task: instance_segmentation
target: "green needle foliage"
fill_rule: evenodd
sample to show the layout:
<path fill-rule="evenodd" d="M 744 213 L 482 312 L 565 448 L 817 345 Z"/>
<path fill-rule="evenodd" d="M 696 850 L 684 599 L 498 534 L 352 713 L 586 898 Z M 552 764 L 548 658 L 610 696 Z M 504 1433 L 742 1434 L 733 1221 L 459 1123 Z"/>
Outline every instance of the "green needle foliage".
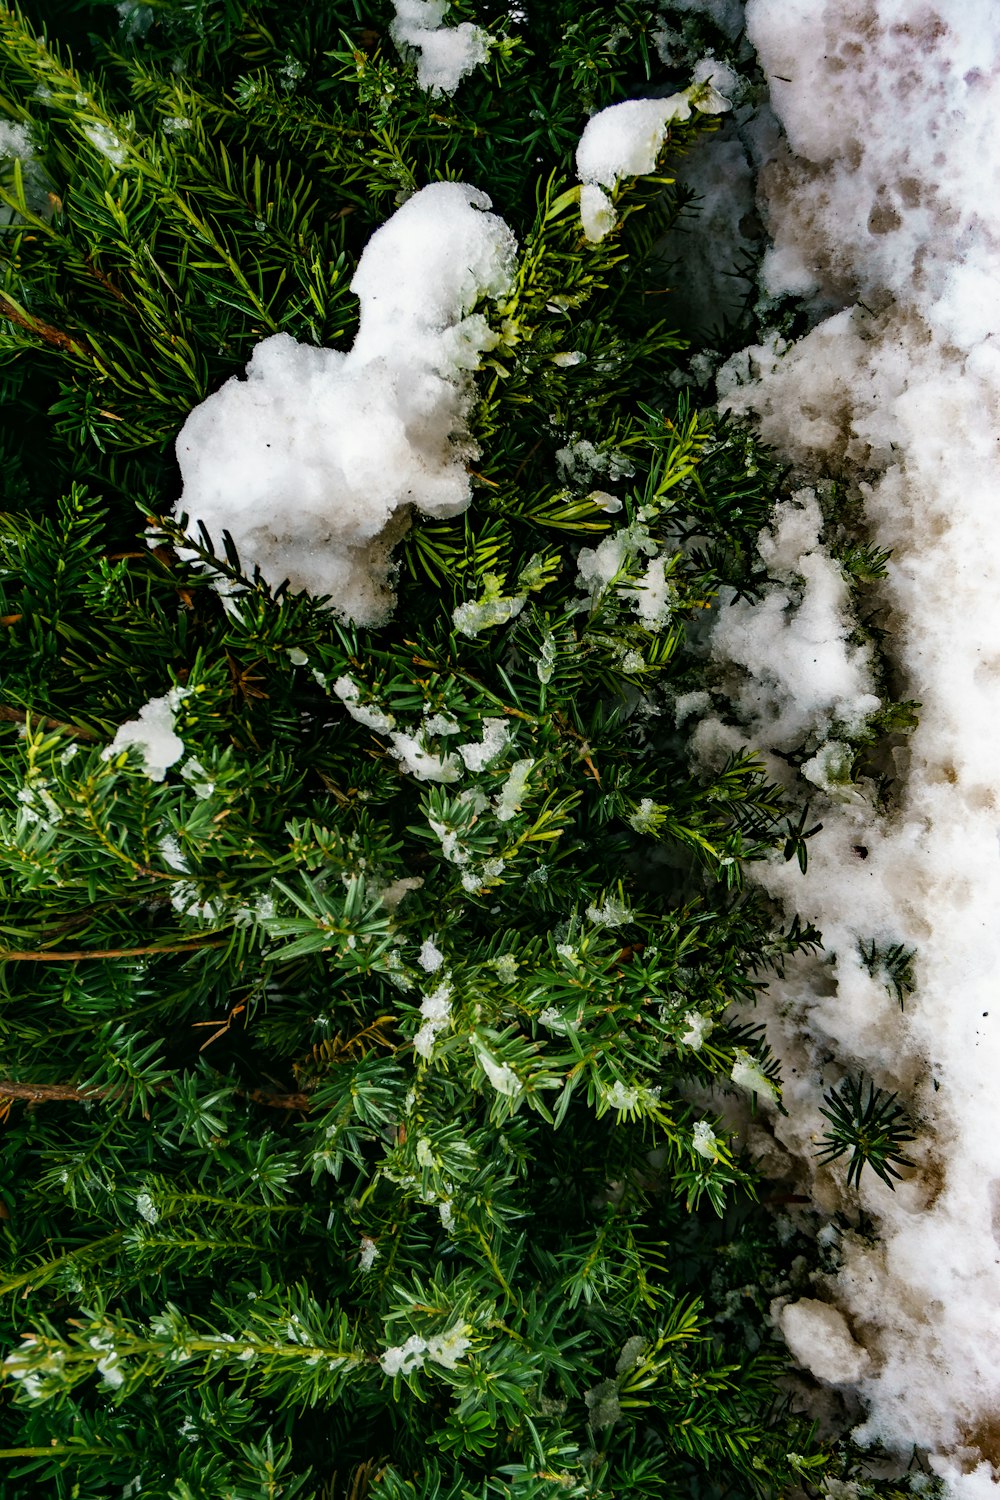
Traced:
<path fill-rule="evenodd" d="M 858 1185 L 865 1165 L 870 1166 L 891 1189 L 902 1174 L 896 1168 L 915 1165 L 904 1153 L 904 1145 L 916 1139 L 906 1109 L 898 1100 L 898 1096 L 875 1086 L 870 1080 L 866 1084 L 864 1079 L 848 1077 L 838 1088 L 824 1095 L 825 1108 L 820 1111 L 832 1126 L 823 1136 L 824 1144 L 817 1154 L 823 1163 L 835 1160 L 851 1152 L 847 1176 L 848 1185 Z"/>
<path fill-rule="evenodd" d="M 5 669 L 0 717 L 0 1094 L 6 1115 L 2 1184 L 4 1396 L 0 1435 L 5 1497 L 313 1497 L 390 1500 L 769 1494 L 822 1475 L 826 1454 L 779 1401 L 765 1309 L 783 1259 L 711 1099 L 747 1053 L 775 1092 L 777 1074 L 760 1036 L 731 1017 L 812 933 L 783 925 L 741 878 L 746 860 L 807 838 L 750 758 L 696 776 L 674 725 L 674 700 L 706 684 L 697 626 L 722 584 L 751 592 L 754 544 L 781 479 L 766 453 L 677 395 L 685 349 L 672 331 L 656 244 L 683 204 L 666 171 L 621 187 L 619 230 L 596 247 L 581 238 L 572 154 L 589 112 L 620 99 L 685 85 L 658 62 L 653 5 L 546 2 L 525 31 L 500 3 L 452 7 L 494 34 L 491 58 L 450 97 L 428 96 L 388 40 L 389 6 L 360 0 L 129 0 L 119 5 L 0 6 L 0 112 L 31 131 L 31 156 L 8 156 L 0 180 L 0 370 L 4 407 L 0 597 Z M 416 188 L 445 177 L 485 187 L 523 246 L 517 280 L 476 387 L 474 505 L 453 521 L 415 519 L 399 547 L 398 610 L 385 630 L 352 629 L 319 601 L 249 574 L 226 536 L 181 562 L 173 443 L 184 418 L 272 333 L 348 348 L 357 323 L 349 282 L 370 233 Z M 157 780 L 135 750 L 108 752 L 118 726 L 169 693 L 184 754 Z M 448 784 L 418 779 L 344 701 L 456 761 Z M 668 571 L 672 616 L 655 630 L 635 612 L 637 579 L 654 550 Z M 580 550 L 623 536 L 616 576 L 590 596 L 576 582 Z M 472 636 L 455 629 L 458 606 L 520 599 Z M 560 470 L 560 449 L 593 444 L 590 478 Z M 234 588 L 224 608 L 200 559 Z M 668 149 L 681 151 L 705 122 L 677 129 Z"/>

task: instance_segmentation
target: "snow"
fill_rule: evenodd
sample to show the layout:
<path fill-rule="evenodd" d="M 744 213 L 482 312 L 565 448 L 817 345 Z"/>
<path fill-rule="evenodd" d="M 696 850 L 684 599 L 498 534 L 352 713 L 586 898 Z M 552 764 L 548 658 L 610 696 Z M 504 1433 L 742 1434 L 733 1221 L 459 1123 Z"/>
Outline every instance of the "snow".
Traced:
<path fill-rule="evenodd" d="M 631 912 L 623 902 L 613 897 L 607 897 L 599 908 L 596 904 L 589 905 L 586 910 L 587 918 L 596 924 L 611 928 L 625 924 L 631 920 Z"/>
<path fill-rule="evenodd" d="M 581 221 L 585 236 L 591 242 L 600 242 L 615 224 L 617 215 L 609 191 L 613 191 L 622 179 L 653 173 L 673 122 L 689 120 L 692 109 L 713 115 L 730 109 L 729 101 L 703 77 L 686 89 L 663 99 L 627 100 L 601 110 L 588 121 L 578 143 L 576 155 L 577 174 L 582 184 L 580 200 Z"/>
<path fill-rule="evenodd" d="M 488 595 L 481 600 L 464 602 L 453 610 L 453 623 L 456 630 L 470 638 L 475 638 L 481 631 L 504 624 L 519 615 L 526 602 L 526 595 L 492 597 Z"/>
<path fill-rule="evenodd" d="M 83 133 L 99 153 L 117 167 L 122 166 L 127 158 L 127 149 L 115 132 L 105 125 L 97 123 L 84 127 Z"/>
<path fill-rule="evenodd" d="M 692 1134 L 692 1145 L 695 1152 L 707 1160 L 717 1160 L 719 1141 L 708 1122 L 700 1119 L 694 1124 Z"/>
<path fill-rule="evenodd" d="M 443 981 L 431 994 L 423 996 L 420 1008 L 420 1013 L 424 1019 L 422 1024 L 414 1038 L 414 1051 L 425 1060 L 430 1060 L 436 1038 L 450 1026 L 452 985 L 447 981 Z"/>
<path fill-rule="evenodd" d="M 624 1085 L 619 1079 L 605 1092 L 605 1098 L 609 1107 L 619 1111 L 625 1111 L 633 1109 L 638 1102 L 639 1094 L 637 1087 Z"/>
<path fill-rule="evenodd" d="M 651 560 L 636 581 L 635 585 L 622 589 L 622 594 L 631 601 L 642 624 L 651 632 L 664 628 L 671 618 L 676 602 L 676 593 L 667 573 L 664 558 L 660 556 Z"/>
<path fill-rule="evenodd" d="M 521 1093 L 521 1083 L 517 1076 L 507 1063 L 500 1063 L 480 1044 L 476 1049 L 476 1057 L 495 1091 L 502 1095 L 515 1098 Z"/>
<path fill-rule="evenodd" d="M 734 1054 L 734 1061 L 730 1077 L 735 1084 L 761 1098 L 773 1102 L 778 1098 L 775 1086 L 764 1074 L 745 1049 L 737 1048 Z"/>
<path fill-rule="evenodd" d="M 334 693 L 343 703 L 351 717 L 357 722 L 378 733 L 389 734 L 395 727 L 394 717 L 375 706 L 361 703 L 361 689 L 354 679 L 345 674 L 338 678 L 334 684 Z"/>
<path fill-rule="evenodd" d="M 695 1050 L 699 1050 L 715 1028 L 713 1019 L 698 1012 L 690 1011 L 684 1015 L 684 1022 L 687 1029 L 680 1036 L 681 1043 Z"/>
<path fill-rule="evenodd" d="M 844 1315 L 839 1309 L 815 1299 L 804 1298 L 795 1302 L 787 1303 L 778 1314 L 778 1325 L 794 1359 L 820 1380 L 833 1384 L 857 1383 L 870 1363 L 868 1354 L 853 1338 Z"/>
<path fill-rule="evenodd" d="M 787 1116 L 770 1121 L 821 1208 L 856 1222 L 859 1205 L 880 1229 L 876 1243 L 846 1228 L 838 1267 L 819 1288 L 825 1301 L 789 1304 L 779 1319 L 793 1356 L 820 1379 L 853 1387 L 868 1411 L 854 1436 L 904 1455 L 920 1445 L 956 1500 L 995 1495 L 1000 1453 L 994 1433 L 1000 1401 L 1000 1270 L 997 1234 L 999 1112 L 996 974 L 1000 971 L 1000 781 L 995 748 L 1000 712 L 1000 660 L 997 650 L 1000 555 L 993 539 L 1000 474 L 1000 154 L 995 143 L 1000 97 L 1000 11 L 988 0 L 958 5 L 881 0 L 850 8 L 831 0 L 750 0 L 745 16 L 788 141 L 776 143 L 762 169 L 759 203 L 772 243 L 762 266 L 763 309 L 787 293 L 804 297 L 812 329 L 788 347 L 775 334 L 731 361 L 719 384 L 723 407 L 747 417 L 796 469 L 802 487 L 760 541 L 773 582 L 754 611 L 742 603 L 720 609 L 713 650 L 734 691 L 733 715 L 700 726 L 694 753 L 707 758 L 749 741 L 769 752 L 800 742 L 810 752 L 801 774 L 783 774 L 824 827 L 810 842 L 807 874 L 778 858 L 759 873 L 765 888 L 822 931 L 824 956 L 799 959 L 770 990 L 767 1036 L 782 1065 Z M 845 746 L 879 693 L 864 647 L 852 642 L 844 585 L 820 541 L 814 489 L 822 473 L 837 475 L 863 504 L 875 543 L 893 549 L 888 578 L 872 597 L 888 635 L 897 693 L 921 701 L 920 726 L 895 756 L 897 782 L 890 806 L 876 805 L 870 787 L 850 785 Z M 892 1194 L 870 1171 L 849 1191 L 843 1164 L 816 1166 L 823 1087 L 858 1070 L 904 1095 L 920 1121 L 915 1168 Z M 916 989 L 904 1006 L 863 961 L 860 944 L 914 948 Z"/>
<path fill-rule="evenodd" d="M 459 745 L 457 751 L 467 770 L 477 772 L 487 768 L 502 752 L 510 741 L 511 733 L 508 723 L 503 718 L 486 718 L 483 722 L 481 738 L 478 743 L 471 742 Z"/>
<path fill-rule="evenodd" d="M 136 1199 L 136 1209 L 141 1218 L 151 1225 L 155 1225 L 159 1218 L 159 1213 L 150 1195 L 146 1192 L 141 1192 Z"/>
<path fill-rule="evenodd" d="M 444 1334 L 431 1336 L 428 1340 L 417 1334 L 412 1335 L 401 1345 L 387 1348 L 379 1360 L 384 1373 L 393 1377 L 399 1374 L 408 1374 L 423 1367 L 426 1359 L 430 1359 L 444 1368 L 455 1369 L 471 1345 L 471 1340 L 467 1335 L 468 1324 L 458 1323 Z"/>
<path fill-rule="evenodd" d="M 561 476 L 567 483 L 589 485 L 596 478 L 606 478 L 613 481 L 634 476 L 635 466 L 623 451 L 612 449 L 600 449 L 590 440 L 576 439 L 558 450 L 554 456 Z M 601 491 L 592 491 L 590 498 L 607 511 L 620 511 L 623 507 L 621 501 Z M 601 502 L 597 501 L 596 496 L 601 496 Z"/>
<path fill-rule="evenodd" d="M 175 715 L 180 704 L 190 691 L 185 687 L 174 687 L 165 695 L 152 699 L 141 708 L 137 719 L 127 721 L 119 727 L 111 743 L 101 751 L 101 760 L 107 760 L 133 747 L 139 751 L 145 773 L 151 781 L 164 781 L 166 770 L 184 754 L 184 743 L 175 730 Z"/>
<path fill-rule="evenodd" d="M 11 159 L 30 160 L 32 153 L 32 144 L 29 130 L 27 125 L 4 120 L 0 124 L 0 159 Z"/>
<path fill-rule="evenodd" d="M 443 25 L 449 6 L 449 0 L 393 0 L 396 16 L 390 27 L 392 39 L 402 51 L 413 50 L 417 55 L 417 77 L 419 85 L 433 94 L 452 94 L 462 79 L 487 60 L 491 43 L 490 33 L 470 22 L 463 22 L 451 27 Z"/>
<path fill-rule="evenodd" d="M 419 780 L 450 783 L 460 779 L 463 765 L 456 755 L 440 755 L 427 746 L 427 733 L 433 722 L 429 719 L 412 734 L 396 728 L 396 718 L 373 701 L 362 703 L 360 685 L 347 674 L 338 677 L 332 689 L 356 722 L 389 739 L 388 752 L 400 762 L 403 770 Z M 454 732 L 449 722 L 443 731 L 446 735 Z"/>
<path fill-rule="evenodd" d="M 254 347 L 244 379 L 233 377 L 189 414 L 176 443 L 184 489 L 174 514 L 188 513 L 192 538 L 201 519 L 218 548 L 228 528 L 246 571 L 258 565 L 265 580 L 329 596 L 330 611 L 362 625 L 387 620 L 394 602 L 390 582 L 392 548 L 408 526 L 411 506 L 438 519 L 463 512 L 472 499 L 466 463 L 476 455 L 466 429 L 479 358 L 496 341 L 484 316 L 471 310 L 483 298 L 499 299 L 511 285 L 517 242 L 484 193 L 463 184 L 439 181 L 420 190 L 374 233 L 363 253 L 351 285 L 360 302 L 360 325 L 350 353 L 298 343 L 287 334 L 275 334 Z M 233 587 L 220 578 L 215 585 L 225 595 Z"/>
<path fill-rule="evenodd" d="M 603 539 L 596 548 L 581 548 L 577 558 L 578 586 L 590 594 L 592 603 L 596 604 L 604 590 L 609 587 L 630 561 L 638 555 L 652 556 L 656 553 L 657 547 L 640 521 L 626 527 L 618 528 Z"/>
<path fill-rule="evenodd" d="M 872 689 L 870 650 L 848 642 L 854 624 L 849 612 L 849 590 L 841 567 L 820 547 L 821 512 L 813 491 L 803 489 L 775 508 L 773 525 L 760 538 L 758 550 L 770 579 L 761 602 L 735 601 L 726 593 L 713 632 L 713 651 L 718 660 L 738 669 L 732 676 L 730 697 L 755 746 L 771 751 L 789 751 L 799 743 L 805 731 L 825 735 L 836 725 L 844 732 L 858 732 L 882 703 Z M 695 741 L 703 746 L 716 729 L 711 717 L 702 720 Z"/>
<path fill-rule="evenodd" d="M 418 955 L 418 963 L 427 973 L 432 973 L 438 970 L 444 962 L 444 955 L 437 946 L 434 937 L 430 937 L 423 942 Z"/>
<path fill-rule="evenodd" d="M 511 821 L 520 809 L 527 792 L 530 774 L 535 764 L 534 758 L 525 758 L 517 761 L 511 766 L 505 784 L 494 800 L 493 806 L 497 820 L 502 823 Z"/>

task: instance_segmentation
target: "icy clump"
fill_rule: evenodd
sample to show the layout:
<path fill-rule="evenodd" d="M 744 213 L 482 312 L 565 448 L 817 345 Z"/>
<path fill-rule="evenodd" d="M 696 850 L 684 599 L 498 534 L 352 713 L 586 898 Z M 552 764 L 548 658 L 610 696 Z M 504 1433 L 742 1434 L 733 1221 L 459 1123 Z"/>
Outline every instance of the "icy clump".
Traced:
<path fill-rule="evenodd" d="M 695 1152 L 707 1160 L 717 1160 L 719 1141 L 708 1122 L 700 1119 L 694 1125 L 692 1133 L 692 1145 Z"/>
<path fill-rule="evenodd" d="M 424 1362 L 430 1359 L 445 1370 L 456 1370 L 458 1362 L 465 1357 L 466 1350 L 471 1349 L 472 1341 L 468 1336 L 469 1323 L 457 1323 L 444 1334 L 436 1334 L 429 1338 L 421 1338 L 419 1334 L 411 1334 L 405 1344 L 398 1344 L 385 1351 L 381 1358 L 382 1369 L 387 1376 L 405 1376 L 423 1368 Z"/>
<path fill-rule="evenodd" d="M 30 160 L 32 153 L 32 143 L 29 129 L 26 124 L 0 120 L 0 159 L 9 159 Z"/>
<path fill-rule="evenodd" d="M 495 1091 L 502 1095 L 515 1098 L 521 1093 L 521 1082 L 508 1063 L 500 1063 L 481 1045 L 476 1048 L 477 1059 Z"/>
<path fill-rule="evenodd" d="M 475 638 L 481 631 L 505 624 L 519 615 L 526 602 L 527 595 L 505 596 L 487 596 L 480 600 L 463 602 L 453 610 L 453 624 L 458 631 L 470 638 Z"/>
<path fill-rule="evenodd" d="M 432 973 L 440 969 L 444 962 L 444 955 L 437 945 L 434 937 L 429 937 L 423 942 L 418 955 L 418 963 L 427 973 Z"/>
<path fill-rule="evenodd" d="M 615 224 L 617 215 L 609 193 L 622 179 L 652 173 L 672 123 L 690 119 L 692 107 L 703 113 L 716 114 L 730 109 L 730 102 L 707 81 L 701 81 L 664 99 L 628 100 L 601 110 L 587 122 L 578 144 L 576 156 L 577 174 L 582 184 L 580 201 L 581 221 L 586 238 L 592 242 L 601 241 Z"/>
<path fill-rule="evenodd" d="M 355 721 L 388 738 L 390 754 L 399 761 L 403 770 L 420 780 L 448 783 L 458 780 L 462 773 L 462 764 L 456 756 L 438 754 L 427 746 L 425 732 L 413 734 L 396 729 L 396 718 L 373 702 L 361 703 L 361 688 L 354 679 L 345 674 L 335 681 L 333 691 Z"/>
<path fill-rule="evenodd" d="M 596 924 L 611 928 L 623 925 L 631 920 L 631 912 L 624 902 L 609 896 L 604 901 L 600 907 L 593 904 L 587 907 L 586 912 L 587 918 Z"/>
<path fill-rule="evenodd" d="M 100 123 L 84 127 L 83 133 L 99 153 L 117 167 L 124 165 L 127 155 L 127 150 L 120 138 L 111 128 Z"/>
<path fill-rule="evenodd" d="M 54 184 L 39 159 L 35 156 L 31 121 L 19 122 L 0 120 L 0 183 L 11 196 L 17 197 L 16 178 L 20 177 L 20 188 L 29 213 L 49 224 L 61 202 Z M 21 216 L 10 203 L 0 203 L 0 229 L 23 220 Z"/>
<path fill-rule="evenodd" d="M 611 449 L 598 449 L 593 442 L 583 439 L 575 439 L 556 452 L 555 456 L 560 475 L 564 482 L 590 484 L 596 478 L 605 478 L 614 482 L 635 475 L 635 466 L 623 451 Z M 596 497 L 602 496 L 601 508 L 610 511 L 622 510 L 621 501 L 601 491 L 592 491 L 590 497 L 595 503 L 599 503 Z"/>
<path fill-rule="evenodd" d="M 419 85 L 433 94 L 452 94 L 463 78 L 488 59 L 491 42 L 489 33 L 469 21 L 450 27 L 443 25 L 449 6 L 449 0 L 392 0 L 396 14 L 390 28 L 392 39 L 401 50 L 411 50 L 417 53 L 417 77 Z"/>
<path fill-rule="evenodd" d="M 448 981 L 444 981 L 429 995 L 424 996 L 421 1003 L 420 1012 L 424 1020 L 414 1038 L 414 1051 L 426 1060 L 430 1059 L 436 1039 L 450 1025 L 452 987 Z"/>
<path fill-rule="evenodd" d="M 530 774 L 535 764 L 534 758 L 526 758 L 516 761 L 511 767 L 506 782 L 493 801 L 494 812 L 499 822 L 509 822 L 515 817 L 527 792 Z"/>
<path fill-rule="evenodd" d="M 164 695 L 151 700 L 142 707 L 137 719 L 127 721 L 119 727 L 111 743 L 101 751 L 101 760 L 107 760 L 133 746 L 141 753 L 145 775 L 152 781 L 163 781 L 168 768 L 181 758 L 185 749 L 183 741 L 175 730 L 175 716 L 179 705 L 191 690 L 178 685 Z"/>
<path fill-rule="evenodd" d="M 468 771 L 477 772 L 489 766 L 502 752 L 509 743 L 511 736 L 510 728 L 507 722 L 500 718 L 486 718 L 483 722 L 481 739 L 478 743 L 474 742 L 458 745 L 457 750 Z"/>
<path fill-rule="evenodd" d="M 835 471 L 862 497 L 875 542 L 893 552 L 879 604 L 902 694 L 921 702 L 920 724 L 897 761 L 896 803 L 887 815 L 835 796 L 840 776 L 828 720 L 865 692 L 863 665 L 837 621 L 834 580 L 808 536 L 799 556 L 818 564 L 810 582 L 830 628 L 799 661 L 816 733 L 803 797 L 825 798 L 805 875 L 779 858 L 760 870 L 765 887 L 821 930 L 826 961 L 801 960 L 771 990 L 768 1037 L 783 1066 L 787 1115 L 772 1123 L 827 1211 L 863 1209 L 880 1227 L 879 1243 L 844 1233 L 841 1268 L 821 1289 L 852 1323 L 870 1363 L 819 1362 L 832 1337 L 811 1312 L 786 1309 L 781 1322 L 794 1354 L 821 1377 L 857 1386 L 869 1413 L 855 1435 L 906 1456 L 918 1444 L 957 1500 L 995 1495 L 1000 1458 L 994 1413 L 1000 1408 L 1000 1183 L 994 1143 L 1000 1130 L 997 974 L 1000 970 L 1000 782 L 995 745 L 1000 713 L 1000 554 L 992 541 L 1000 476 L 1000 158 L 995 137 L 1000 98 L 1000 10 L 983 0 L 962 6 L 882 0 L 851 8 L 826 0 L 749 0 L 746 21 L 788 138 L 772 152 L 761 176 L 761 206 L 773 243 L 763 266 L 764 292 L 806 296 L 817 325 L 789 348 L 771 338 L 733 360 L 722 384 L 725 408 L 749 417 L 804 477 Z M 871 1172 L 848 1194 L 842 1168 L 816 1167 L 824 1063 L 833 1054 L 838 1074 L 860 1069 L 907 1095 L 920 1121 L 917 1171 L 890 1193 Z M 719 663 L 736 642 L 751 711 L 771 691 L 782 732 L 791 731 L 788 621 L 768 596 L 761 607 L 770 628 L 720 626 Z M 901 1008 L 859 952 L 874 942 L 914 948 L 916 991 Z"/>
<path fill-rule="evenodd" d="M 589 594 L 593 605 L 597 603 L 604 590 L 609 587 L 630 561 L 638 555 L 655 556 L 658 547 L 640 521 L 618 529 L 604 538 L 596 548 L 581 548 L 577 560 L 577 585 Z"/>
<path fill-rule="evenodd" d="M 869 1355 L 853 1338 L 843 1313 L 835 1307 L 812 1298 L 805 1298 L 785 1305 L 778 1314 L 778 1324 L 794 1359 L 822 1381 L 833 1384 L 856 1383 L 866 1371 L 870 1363 Z"/>
<path fill-rule="evenodd" d="M 684 1022 L 687 1029 L 682 1033 L 680 1039 L 681 1043 L 695 1050 L 699 1050 L 714 1029 L 714 1022 L 711 1017 L 698 1012 L 690 1011 L 684 1015 Z"/>
<path fill-rule="evenodd" d="M 393 715 L 382 710 L 377 705 L 360 703 L 361 694 L 359 686 L 353 678 L 345 674 L 338 678 L 334 684 L 334 693 L 343 703 L 351 717 L 357 722 L 378 733 L 389 734 L 395 727 L 395 719 Z"/>
<path fill-rule="evenodd" d="M 639 1098 L 639 1092 L 636 1086 L 627 1086 L 617 1079 L 610 1089 L 605 1090 L 605 1098 L 610 1108 L 620 1111 L 625 1111 L 635 1108 Z"/>
<path fill-rule="evenodd" d="M 676 604 L 676 591 L 668 576 L 663 557 L 656 557 L 651 560 L 633 586 L 622 589 L 623 595 L 630 600 L 642 624 L 650 631 L 662 629 L 669 622 Z M 626 670 L 632 669 L 626 663 Z"/>
<path fill-rule="evenodd" d="M 204 522 L 217 547 L 228 528 L 247 570 L 257 564 L 267 581 L 330 596 L 329 609 L 359 624 L 381 623 L 392 610 L 390 551 L 406 528 L 411 505 L 430 517 L 455 516 L 472 498 L 465 463 L 475 452 L 465 436 L 479 356 L 496 342 L 484 316 L 470 311 L 480 298 L 500 298 L 511 285 L 517 242 L 484 193 L 463 184 L 439 181 L 420 190 L 377 230 L 366 246 L 351 285 L 360 302 L 360 326 L 350 353 L 298 343 L 287 334 L 276 334 L 255 346 L 244 379 L 232 378 L 190 414 L 176 442 L 184 489 L 174 513 Z"/>
<path fill-rule="evenodd" d="M 777 1098 L 777 1091 L 774 1084 L 770 1081 L 745 1049 L 737 1048 L 734 1054 L 734 1061 L 730 1076 L 735 1085 L 771 1102 L 775 1102 Z"/>

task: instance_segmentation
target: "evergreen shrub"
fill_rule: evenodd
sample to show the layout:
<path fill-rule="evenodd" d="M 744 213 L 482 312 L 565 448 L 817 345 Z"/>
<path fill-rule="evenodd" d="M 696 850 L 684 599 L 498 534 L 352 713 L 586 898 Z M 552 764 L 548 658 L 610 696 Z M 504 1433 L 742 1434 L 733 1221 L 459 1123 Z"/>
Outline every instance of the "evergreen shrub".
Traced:
<path fill-rule="evenodd" d="M 755 589 L 755 541 L 782 477 L 749 437 L 690 404 L 658 242 L 687 204 L 666 168 L 710 119 L 676 128 L 654 176 L 621 184 L 619 229 L 596 246 L 582 239 L 572 152 L 590 113 L 619 100 L 686 86 L 658 60 L 652 4 L 546 0 L 523 24 L 500 3 L 457 4 L 448 18 L 489 26 L 496 46 L 452 96 L 426 92 L 387 36 L 392 8 L 376 0 L 129 0 L 118 6 L 33 2 L 0 10 L 0 111 L 30 132 L 31 152 L 6 155 L 0 177 L 3 704 L 0 708 L 2 925 L 4 1496 L 307 1497 L 408 1500 L 778 1493 L 834 1462 L 782 1400 L 766 1306 L 792 1255 L 754 1204 L 755 1178 L 719 1113 L 780 1088 L 761 1036 L 734 1012 L 810 934 L 783 923 L 743 878 L 743 864 L 779 844 L 804 859 L 804 836 L 752 760 L 736 758 L 711 779 L 691 771 L 673 705 L 707 685 L 699 628 L 721 585 Z M 521 244 L 515 289 L 503 306 L 483 305 L 499 338 L 476 377 L 472 506 L 451 521 L 415 517 L 398 545 L 397 610 L 384 628 L 355 629 L 335 607 L 256 574 L 219 535 L 182 560 L 174 441 L 184 418 L 272 333 L 347 349 L 357 322 L 349 281 L 368 237 L 414 189 L 446 177 L 485 189 Z M 136 748 L 107 753 L 117 731 L 153 700 L 168 700 L 184 754 L 157 777 Z M 434 781 L 392 753 L 387 717 L 456 770 Z M 670 618 L 645 621 L 636 591 L 651 557 L 662 560 Z M 589 593 L 578 580 L 582 551 L 618 549 Z"/>

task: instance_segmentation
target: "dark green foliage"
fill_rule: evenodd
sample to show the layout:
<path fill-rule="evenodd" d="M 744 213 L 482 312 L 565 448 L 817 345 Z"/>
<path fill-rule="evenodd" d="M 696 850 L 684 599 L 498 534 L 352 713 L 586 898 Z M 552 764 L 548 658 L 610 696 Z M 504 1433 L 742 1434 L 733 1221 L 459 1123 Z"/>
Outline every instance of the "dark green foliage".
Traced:
<path fill-rule="evenodd" d="M 865 1079 L 848 1077 L 839 1087 L 823 1096 L 826 1107 L 820 1111 L 832 1126 L 823 1136 L 824 1144 L 816 1154 L 822 1162 L 829 1162 L 851 1152 L 847 1177 L 848 1185 L 857 1185 L 865 1166 L 870 1166 L 891 1189 L 901 1174 L 897 1168 L 913 1166 L 913 1162 L 904 1154 L 904 1146 L 915 1139 L 907 1112 L 896 1094 L 878 1088 L 869 1080 L 866 1085 Z"/>

